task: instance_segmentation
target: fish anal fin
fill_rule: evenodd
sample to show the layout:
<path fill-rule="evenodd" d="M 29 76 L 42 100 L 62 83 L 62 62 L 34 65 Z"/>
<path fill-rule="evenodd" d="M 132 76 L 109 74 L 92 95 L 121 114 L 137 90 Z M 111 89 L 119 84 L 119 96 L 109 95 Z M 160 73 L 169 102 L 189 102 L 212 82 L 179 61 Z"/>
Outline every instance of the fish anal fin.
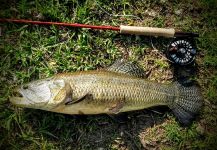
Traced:
<path fill-rule="evenodd" d="M 120 59 L 118 59 L 114 64 L 107 68 L 108 71 L 120 73 L 129 75 L 141 78 L 145 78 L 146 76 L 146 74 L 144 70 L 135 62 L 128 61 Z"/>

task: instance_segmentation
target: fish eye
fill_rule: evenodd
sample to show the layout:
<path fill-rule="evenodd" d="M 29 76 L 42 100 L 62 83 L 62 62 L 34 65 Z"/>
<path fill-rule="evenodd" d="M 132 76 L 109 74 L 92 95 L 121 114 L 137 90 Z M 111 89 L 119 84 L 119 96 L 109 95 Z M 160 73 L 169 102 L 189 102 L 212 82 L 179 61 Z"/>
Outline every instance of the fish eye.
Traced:
<path fill-rule="evenodd" d="M 23 88 L 24 89 L 28 89 L 28 85 L 24 85 Z"/>

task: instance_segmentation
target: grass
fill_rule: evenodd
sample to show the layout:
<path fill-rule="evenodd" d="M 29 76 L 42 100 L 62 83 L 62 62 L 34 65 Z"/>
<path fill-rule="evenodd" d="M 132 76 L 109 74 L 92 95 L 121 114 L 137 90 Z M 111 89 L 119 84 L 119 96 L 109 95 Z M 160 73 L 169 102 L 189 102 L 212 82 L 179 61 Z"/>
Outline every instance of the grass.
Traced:
<path fill-rule="evenodd" d="M 212 149 L 216 148 L 217 119 L 217 69 L 217 53 L 216 4 L 216 0 L 184 1 L 134 1 L 122 0 L 113 2 L 107 1 L 90 1 L 86 0 L 78 1 L 68 1 L 52 0 L 48 1 L 36 0 L 10 0 L 10 3 L 2 1 L 0 7 L 0 18 L 13 18 L 54 21 L 74 22 L 101 25 L 133 25 L 163 27 L 175 27 L 182 30 L 198 32 L 200 36 L 196 41 L 199 53 L 196 60 L 198 68 L 196 79 L 200 83 L 205 102 L 204 107 L 197 119 L 190 127 L 186 128 L 180 126 L 168 110 L 156 109 L 158 113 L 152 109 L 127 113 L 126 114 L 128 121 L 122 124 L 106 115 L 88 116 L 75 116 L 65 115 L 42 111 L 38 110 L 18 108 L 13 106 L 9 103 L 8 98 L 13 88 L 17 85 L 37 79 L 48 77 L 57 73 L 99 69 L 108 66 L 118 58 L 123 57 L 128 59 L 137 61 L 150 73 L 148 79 L 160 82 L 170 82 L 173 78 L 173 67 L 165 58 L 162 52 L 169 39 L 159 38 L 153 38 L 152 42 L 159 51 L 153 50 L 149 37 L 121 35 L 111 31 L 97 31 L 86 29 L 68 28 L 64 27 L 1 23 L 2 33 L 0 37 L 0 137 L 0 149 L 7 149 L 126 149 L 148 149 L 152 148 L 171 149 Z M 133 15 L 138 17 L 122 16 L 114 16 L 117 15 Z"/>

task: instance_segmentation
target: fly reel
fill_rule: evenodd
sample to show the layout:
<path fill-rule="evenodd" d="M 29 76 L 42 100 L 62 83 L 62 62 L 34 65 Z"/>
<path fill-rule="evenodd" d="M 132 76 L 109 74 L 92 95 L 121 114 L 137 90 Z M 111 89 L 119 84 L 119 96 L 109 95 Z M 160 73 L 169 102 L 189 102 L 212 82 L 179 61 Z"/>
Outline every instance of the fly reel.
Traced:
<path fill-rule="evenodd" d="M 176 39 L 172 40 L 168 46 L 167 51 L 167 55 L 170 60 L 176 64 L 181 65 L 187 65 L 193 62 L 195 58 L 196 53 L 196 49 L 195 45 L 191 39 L 187 38 L 174 38 Z"/>

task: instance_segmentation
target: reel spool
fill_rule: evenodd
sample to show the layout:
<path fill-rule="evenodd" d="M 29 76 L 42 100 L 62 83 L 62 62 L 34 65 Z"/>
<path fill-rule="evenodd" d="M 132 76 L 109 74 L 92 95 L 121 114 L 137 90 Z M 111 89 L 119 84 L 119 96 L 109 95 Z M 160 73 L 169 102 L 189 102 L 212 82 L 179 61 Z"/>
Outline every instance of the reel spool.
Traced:
<path fill-rule="evenodd" d="M 176 64 L 181 65 L 187 65 L 193 62 L 195 58 L 196 52 L 196 48 L 193 43 L 190 39 L 179 38 L 175 38 L 175 39 L 171 41 L 168 47 L 167 51 L 167 55 L 170 60 Z"/>

